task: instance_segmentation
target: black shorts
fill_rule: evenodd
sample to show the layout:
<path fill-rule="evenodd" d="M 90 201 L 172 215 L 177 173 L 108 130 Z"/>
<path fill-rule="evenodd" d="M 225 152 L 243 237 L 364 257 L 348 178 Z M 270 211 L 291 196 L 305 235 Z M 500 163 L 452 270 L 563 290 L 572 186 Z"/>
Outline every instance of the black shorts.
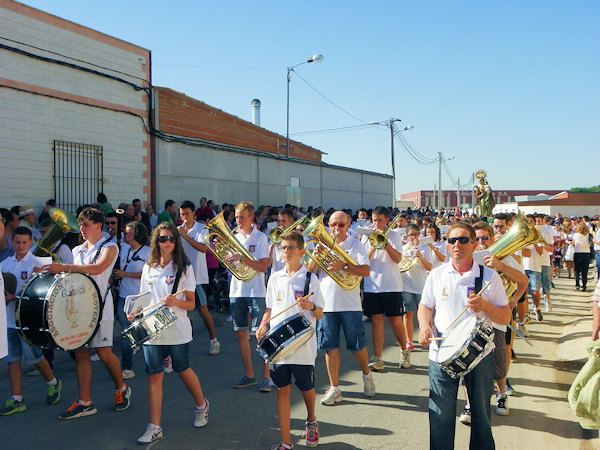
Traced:
<path fill-rule="evenodd" d="M 494 328 L 494 343 L 496 347 L 494 350 L 494 380 L 496 381 L 505 378 L 508 370 L 507 366 L 506 353 L 506 339 L 505 334 L 507 333 Z"/>
<path fill-rule="evenodd" d="M 517 303 L 524 303 L 527 298 L 527 289 L 524 294 L 517 300 Z"/>
<path fill-rule="evenodd" d="M 305 392 L 314 388 L 314 366 L 310 365 L 282 364 L 277 364 L 272 366 L 270 373 L 273 383 L 279 388 L 283 388 L 291 384 L 291 378 L 293 373 L 295 383 L 299 390 Z"/>
<path fill-rule="evenodd" d="M 562 256 L 555 256 L 553 261 L 554 263 L 554 267 L 561 267 L 562 260 Z"/>
<path fill-rule="evenodd" d="M 389 317 L 396 316 L 404 316 L 404 308 L 403 304 L 402 293 L 400 292 L 370 293 L 366 292 L 364 293 L 363 308 L 364 315 L 371 316 L 377 314 L 384 314 Z"/>

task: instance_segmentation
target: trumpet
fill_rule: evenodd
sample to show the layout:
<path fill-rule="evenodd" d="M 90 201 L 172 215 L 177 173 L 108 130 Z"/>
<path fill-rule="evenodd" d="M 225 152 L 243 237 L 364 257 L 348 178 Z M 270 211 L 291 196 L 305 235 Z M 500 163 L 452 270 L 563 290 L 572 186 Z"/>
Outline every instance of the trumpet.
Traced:
<path fill-rule="evenodd" d="M 240 261 L 234 262 L 228 262 L 225 258 L 229 255 L 239 255 L 245 259 L 256 261 L 246 249 L 236 238 L 227 225 L 223 217 L 222 211 L 214 218 L 210 220 L 206 227 L 210 232 L 205 238 L 205 243 L 209 249 L 230 272 L 240 281 L 247 281 L 251 279 L 256 275 L 256 271 Z"/>
<path fill-rule="evenodd" d="M 279 245 L 281 241 L 280 236 L 284 233 L 294 230 L 299 224 L 305 225 L 310 222 L 310 216 L 311 215 L 307 214 L 302 217 L 287 227 L 283 229 L 276 227 L 269 230 L 268 237 L 271 242 L 276 245 Z"/>
<path fill-rule="evenodd" d="M 347 290 L 351 290 L 359 286 L 362 276 L 353 275 L 344 270 L 333 271 L 328 269 L 328 263 L 335 261 L 340 261 L 344 263 L 356 265 L 356 263 L 339 245 L 334 238 L 328 234 L 323 224 L 323 215 L 321 215 L 312 220 L 305 230 L 303 235 L 306 241 L 305 246 L 305 251 L 309 258 L 316 262 L 319 267 L 326 273 L 341 287 Z M 321 247 L 319 251 L 315 251 L 317 245 Z"/>
<path fill-rule="evenodd" d="M 391 221 L 383 232 L 375 231 L 368 236 L 368 240 L 372 247 L 369 253 L 368 257 L 370 258 L 376 250 L 382 250 L 386 249 L 389 243 L 387 236 L 390 230 L 394 228 L 402 214 L 399 214 Z"/>

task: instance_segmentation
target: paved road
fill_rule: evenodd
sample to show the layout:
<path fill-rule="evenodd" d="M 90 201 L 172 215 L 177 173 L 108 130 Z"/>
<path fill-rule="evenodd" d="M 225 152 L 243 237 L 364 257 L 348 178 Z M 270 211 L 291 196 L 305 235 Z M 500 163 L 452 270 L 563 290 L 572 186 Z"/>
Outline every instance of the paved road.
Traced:
<path fill-rule="evenodd" d="M 585 361 L 585 345 L 589 340 L 591 325 L 589 294 L 572 292 L 573 280 L 555 280 L 554 310 L 545 315 L 545 321 L 530 326 L 533 348 L 518 340 L 516 347 L 519 362 L 511 366 L 510 379 L 519 395 L 510 399 L 511 414 L 507 417 L 493 416 L 494 434 L 498 448 L 558 448 L 563 449 L 600 448 L 596 433 L 583 433 L 565 399 L 571 382 Z M 193 402 L 176 374 L 166 375 L 164 384 L 163 427 L 166 438 L 154 444 L 154 448 L 266 449 L 279 440 L 274 392 L 265 395 L 253 388 L 234 390 L 229 386 L 242 375 L 234 334 L 225 314 L 214 313 L 218 336 L 222 343 L 222 354 L 215 357 L 208 356 L 208 337 L 199 317 L 194 311 L 192 315 L 195 337 L 190 363 L 199 375 L 204 390 L 211 403 L 209 423 L 204 429 L 193 429 Z M 359 448 L 401 448 L 424 449 L 428 446 L 427 398 L 428 394 L 427 353 L 419 350 L 412 353 L 412 368 L 398 369 L 399 352 L 393 345 L 391 333 L 386 329 L 386 346 L 383 357 L 388 367 L 386 371 L 374 375 L 378 393 L 374 399 L 366 399 L 362 394 L 362 379 L 357 365 L 349 353 L 343 352 L 341 385 L 345 401 L 332 407 L 317 405 L 317 417 L 320 423 L 321 447 L 340 449 Z M 45 388 L 40 377 L 24 377 L 24 391 L 28 411 L 0 418 L 0 448 L 16 449 L 40 446 L 47 448 L 71 447 L 113 449 L 140 448 L 134 443 L 148 424 L 147 383 L 142 354 L 135 355 L 134 367 L 137 377 L 128 381 L 133 391 L 131 409 L 118 413 L 112 410 L 113 386 L 101 363 L 94 363 L 93 397 L 99 411 L 97 415 L 69 421 L 59 421 L 57 415 L 77 399 L 74 366 L 67 354 L 57 353 L 56 374 L 63 382 L 63 395 L 58 405 L 45 406 Z M 305 412 L 301 396 L 293 389 L 292 432 L 295 445 L 301 449 Z M 328 386 L 323 355 L 318 356 L 315 376 L 318 398 Z M 456 448 L 468 447 L 469 428 L 457 422 Z M 10 396 L 5 365 L 0 366 L 0 400 Z M 255 370 L 260 374 L 257 354 L 254 360 Z"/>

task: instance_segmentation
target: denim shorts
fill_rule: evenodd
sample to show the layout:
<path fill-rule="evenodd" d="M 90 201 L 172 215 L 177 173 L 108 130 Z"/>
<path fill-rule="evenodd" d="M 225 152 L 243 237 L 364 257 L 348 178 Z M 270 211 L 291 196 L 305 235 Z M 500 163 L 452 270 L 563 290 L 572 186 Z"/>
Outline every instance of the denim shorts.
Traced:
<path fill-rule="evenodd" d="M 409 312 L 413 312 L 417 311 L 421 298 L 421 294 L 417 294 L 408 292 L 402 292 L 402 296 L 404 307 L 404 311 L 405 313 Z"/>
<path fill-rule="evenodd" d="M 543 294 L 549 294 L 551 291 L 551 270 L 550 266 L 542 266 L 541 279 L 542 284 Z"/>
<path fill-rule="evenodd" d="M 264 297 L 232 297 L 230 300 L 230 309 L 232 317 L 234 331 L 248 330 L 249 326 L 248 321 L 248 313 L 250 313 L 252 318 L 251 331 L 255 331 L 258 329 L 266 308 Z"/>
<path fill-rule="evenodd" d="M 526 273 L 529 278 L 529 286 L 528 291 L 531 296 L 532 292 L 533 291 L 539 291 L 541 286 L 541 272 L 533 271 L 529 270 L 525 270 Z"/>
<path fill-rule="evenodd" d="M 201 284 L 197 284 L 199 285 L 196 285 L 195 294 L 195 305 L 198 310 L 201 306 L 207 305 L 207 299 L 205 291 Z"/>
<path fill-rule="evenodd" d="M 18 361 L 22 361 L 29 364 L 36 364 L 42 360 L 43 358 L 42 350 L 28 345 L 23 339 L 17 329 L 13 328 L 7 328 L 8 355 L 1 359 L 4 362 L 9 363 Z"/>
<path fill-rule="evenodd" d="M 150 375 L 161 373 L 164 369 L 164 359 L 170 355 L 172 360 L 172 367 L 175 372 L 180 373 L 189 368 L 189 343 L 173 345 L 142 345 L 146 367 L 146 373 Z"/>
<path fill-rule="evenodd" d="M 343 311 L 341 312 L 327 312 L 318 323 L 317 330 L 317 336 L 318 348 L 325 351 L 339 349 L 340 345 L 340 327 L 343 328 L 347 350 L 351 351 L 355 353 L 365 348 L 367 344 L 367 340 L 362 320 L 362 311 Z"/>
<path fill-rule="evenodd" d="M 303 392 L 309 391 L 314 388 L 314 366 L 309 365 L 285 364 L 271 365 L 270 375 L 273 382 L 278 388 L 283 388 L 291 384 L 292 374 L 294 377 L 295 383 L 299 390 Z"/>

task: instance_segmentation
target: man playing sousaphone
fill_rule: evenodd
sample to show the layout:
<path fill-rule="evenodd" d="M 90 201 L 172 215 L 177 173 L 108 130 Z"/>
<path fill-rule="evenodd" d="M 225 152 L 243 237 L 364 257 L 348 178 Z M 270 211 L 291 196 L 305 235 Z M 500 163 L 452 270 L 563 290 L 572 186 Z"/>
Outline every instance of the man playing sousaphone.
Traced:
<path fill-rule="evenodd" d="M 320 271 L 321 288 L 325 302 L 324 317 L 318 323 L 318 349 L 326 351 L 326 364 L 330 382 L 330 387 L 320 401 L 324 405 L 332 405 L 343 400 L 339 386 L 340 352 L 340 328 L 343 328 L 347 349 L 352 352 L 362 371 L 364 387 L 363 392 L 366 397 L 370 398 L 375 396 L 376 391 L 371 372 L 368 366 L 368 360 L 367 341 L 362 320 L 362 309 L 360 295 L 360 287 L 357 285 L 351 289 L 342 288 L 327 272 Z M 327 268 L 330 273 L 341 271 L 351 275 L 362 277 L 369 276 L 370 272 L 367 252 L 364 246 L 356 239 L 346 234 L 350 224 L 346 213 L 342 211 L 336 211 L 330 217 L 328 223 L 336 243 L 356 264 L 347 263 L 338 259 L 334 259 L 327 263 Z M 313 261 L 309 265 L 309 271 L 317 273 L 318 265 Z M 315 254 L 328 250 L 319 244 L 314 250 Z"/>
<path fill-rule="evenodd" d="M 432 270 L 425 284 L 418 311 L 419 327 L 419 343 L 425 348 L 429 347 L 429 368 L 430 390 L 429 403 L 430 449 L 454 449 L 456 405 L 459 380 L 447 373 L 437 361 L 438 344 L 434 339 L 451 334 L 451 327 L 461 313 L 466 320 L 474 314 L 500 325 L 509 324 L 511 314 L 503 284 L 499 276 L 493 269 L 477 265 L 473 259 L 473 253 L 477 247 L 475 231 L 471 225 L 461 222 L 450 225 L 448 236 L 449 250 L 451 261 Z M 481 362 L 464 376 L 472 413 L 470 448 L 480 448 L 491 449 L 495 446 L 491 428 L 491 417 L 490 398 L 493 392 L 494 370 L 493 343 L 482 356 Z M 488 287 L 476 293 L 474 287 L 478 282 Z"/>

